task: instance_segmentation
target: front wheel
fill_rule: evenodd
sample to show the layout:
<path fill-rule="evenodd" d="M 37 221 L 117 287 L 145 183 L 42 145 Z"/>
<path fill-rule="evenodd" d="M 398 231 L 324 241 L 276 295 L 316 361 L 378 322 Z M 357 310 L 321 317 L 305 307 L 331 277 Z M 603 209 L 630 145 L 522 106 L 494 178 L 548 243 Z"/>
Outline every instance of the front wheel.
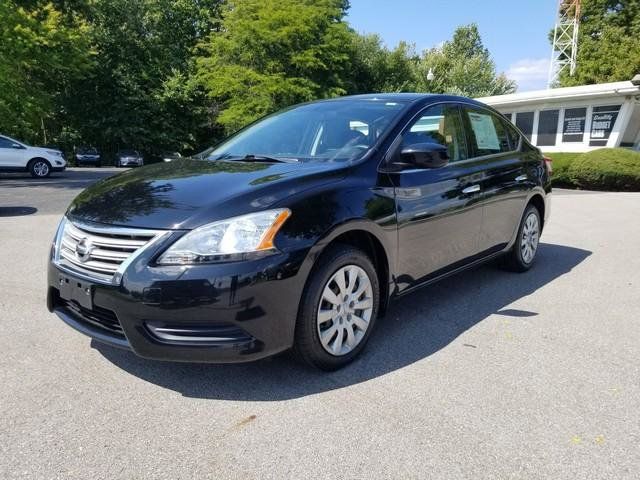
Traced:
<path fill-rule="evenodd" d="M 518 272 L 523 272 L 529 270 L 533 264 L 538 248 L 541 231 L 541 218 L 538 210 L 534 205 L 529 205 L 525 211 L 520 224 L 516 241 L 510 252 L 506 254 L 504 264 L 507 269 Z"/>
<path fill-rule="evenodd" d="M 51 172 L 51 168 L 50 163 L 43 159 L 34 159 L 29 164 L 29 171 L 32 177 L 37 178 L 44 178 L 49 177 Z"/>
<path fill-rule="evenodd" d="M 371 333 L 377 316 L 380 292 L 378 278 L 371 259 L 362 251 L 346 245 L 339 245 L 324 254 L 309 279 L 303 295 L 297 322 L 294 349 L 298 355 L 309 364 L 320 369 L 330 371 L 338 369 L 350 363 L 363 349 Z"/>

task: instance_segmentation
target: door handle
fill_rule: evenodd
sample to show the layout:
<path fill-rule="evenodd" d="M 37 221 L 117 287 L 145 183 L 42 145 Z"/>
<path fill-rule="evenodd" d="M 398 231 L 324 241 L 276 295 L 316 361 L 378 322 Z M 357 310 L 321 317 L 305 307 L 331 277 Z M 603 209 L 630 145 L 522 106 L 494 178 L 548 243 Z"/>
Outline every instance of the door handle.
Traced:
<path fill-rule="evenodd" d="M 517 182 L 521 182 L 524 181 L 528 179 L 528 175 L 527 177 L 526 173 L 515 178 L 516 183 Z"/>
<path fill-rule="evenodd" d="M 466 194 L 475 193 L 480 191 L 480 186 L 479 184 L 475 184 L 475 185 L 470 186 L 463 189 L 462 192 L 462 193 Z"/>

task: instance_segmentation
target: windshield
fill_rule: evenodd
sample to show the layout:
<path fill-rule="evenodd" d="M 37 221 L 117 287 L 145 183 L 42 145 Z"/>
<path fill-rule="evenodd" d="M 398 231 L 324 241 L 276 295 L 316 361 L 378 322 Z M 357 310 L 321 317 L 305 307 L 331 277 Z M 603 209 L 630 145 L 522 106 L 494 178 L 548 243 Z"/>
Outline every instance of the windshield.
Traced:
<path fill-rule="evenodd" d="M 352 161 L 361 158 L 372 148 L 398 115 L 405 108 L 405 103 L 376 100 L 357 99 L 314 103 L 290 108 L 267 117 L 244 129 L 215 148 L 206 158 L 210 160 L 230 159 L 241 160 L 248 156 L 304 161 Z"/>
<path fill-rule="evenodd" d="M 122 150 L 117 153 L 121 156 L 137 156 L 138 154 L 136 151 L 132 150 Z"/>

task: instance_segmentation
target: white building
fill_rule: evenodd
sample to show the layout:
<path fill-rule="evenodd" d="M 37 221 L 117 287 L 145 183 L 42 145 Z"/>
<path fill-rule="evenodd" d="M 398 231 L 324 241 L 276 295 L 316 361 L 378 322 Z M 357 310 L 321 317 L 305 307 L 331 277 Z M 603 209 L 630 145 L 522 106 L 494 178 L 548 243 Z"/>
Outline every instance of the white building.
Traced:
<path fill-rule="evenodd" d="M 512 120 L 530 140 L 544 151 L 571 152 L 580 152 L 606 147 L 627 147 L 640 150 L 640 75 L 629 81 L 542 90 L 481 98 L 476 99 L 492 106 Z"/>

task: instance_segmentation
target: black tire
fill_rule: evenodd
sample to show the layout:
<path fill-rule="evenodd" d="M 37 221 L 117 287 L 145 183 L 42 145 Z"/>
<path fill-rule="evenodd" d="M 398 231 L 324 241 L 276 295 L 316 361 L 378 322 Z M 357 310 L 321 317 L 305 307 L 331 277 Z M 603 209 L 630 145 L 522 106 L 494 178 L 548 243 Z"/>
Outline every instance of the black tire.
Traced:
<path fill-rule="evenodd" d="M 325 371 L 333 371 L 343 367 L 355 359 L 364 348 L 374 328 L 380 304 L 380 288 L 375 268 L 370 258 L 363 252 L 351 246 L 339 244 L 333 247 L 322 255 L 312 272 L 308 280 L 302 296 L 295 330 L 294 351 L 296 355 L 310 365 Z M 372 297 L 372 308 L 368 326 L 353 349 L 347 353 L 338 356 L 328 353 L 323 346 L 320 338 L 318 322 L 318 314 L 324 289 L 330 282 L 335 273 L 342 268 L 351 265 L 355 265 L 364 271 L 370 282 Z M 349 322 L 348 327 L 346 317 L 344 328 L 340 319 L 340 324 L 344 335 L 347 328 L 353 328 L 352 332 L 358 329 Z"/>
<path fill-rule="evenodd" d="M 509 271 L 520 272 L 524 272 L 530 269 L 535 262 L 542 225 L 540 213 L 534 205 L 530 204 L 525 210 L 519 226 L 516 240 L 511 250 L 503 258 L 502 266 Z M 537 226 L 537 238 L 533 252 L 533 256 L 529 259 L 523 252 L 524 249 L 523 244 L 528 241 L 523 234 L 525 227 L 531 216 L 535 216 L 535 222 Z"/>
<path fill-rule="evenodd" d="M 31 160 L 28 165 L 28 170 L 32 177 L 37 178 L 46 178 L 50 176 L 51 172 L 51 165 L 47 160 L 39 158 Z"/>

